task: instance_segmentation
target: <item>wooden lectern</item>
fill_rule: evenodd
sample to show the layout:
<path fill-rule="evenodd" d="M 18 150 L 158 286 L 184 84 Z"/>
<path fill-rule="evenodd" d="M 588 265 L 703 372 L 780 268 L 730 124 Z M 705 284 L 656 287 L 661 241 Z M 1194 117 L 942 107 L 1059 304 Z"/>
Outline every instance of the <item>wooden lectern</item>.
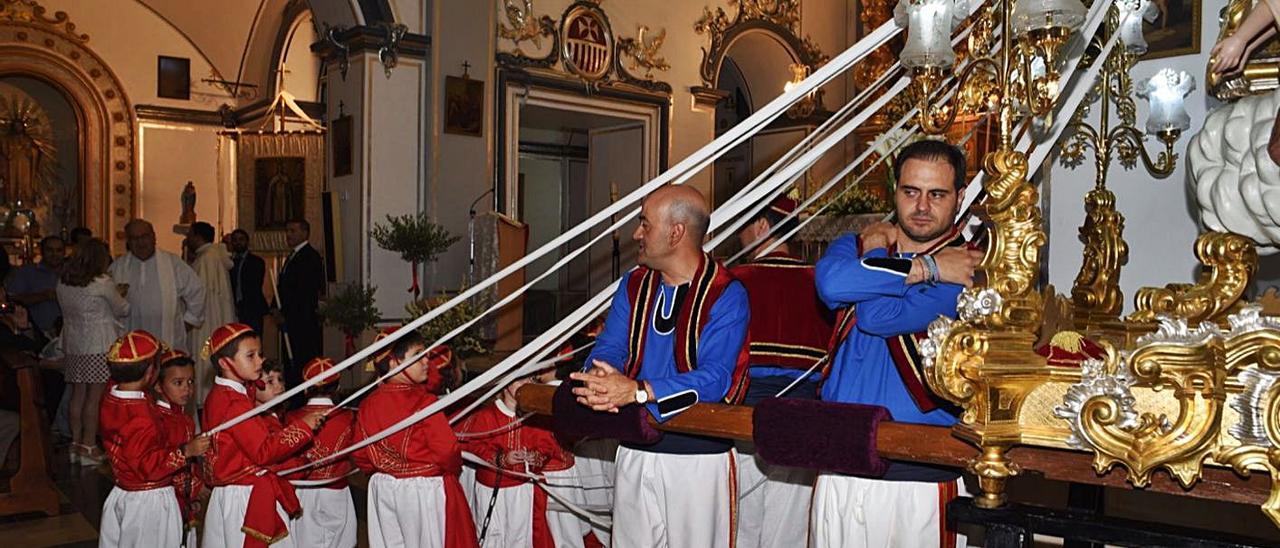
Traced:
<path fill-rule="evenodd" d="M 473 284 L 514 263 L 526 254 L 528 238 L 528 226 L 500 213 L 486 212 L 476 216 L 476 262 Z M 494 352 L 513 352 L 523 346 L 523 296 L 508 304 L 497 312 L 492 327 L 486 329 L 486 336 L 494 339 Z M 489 292 L 491 302 L 495 302 L 511 294 L 525 284 L 525 271 L 522 269 L 499 281 L 494 291 Z"/>

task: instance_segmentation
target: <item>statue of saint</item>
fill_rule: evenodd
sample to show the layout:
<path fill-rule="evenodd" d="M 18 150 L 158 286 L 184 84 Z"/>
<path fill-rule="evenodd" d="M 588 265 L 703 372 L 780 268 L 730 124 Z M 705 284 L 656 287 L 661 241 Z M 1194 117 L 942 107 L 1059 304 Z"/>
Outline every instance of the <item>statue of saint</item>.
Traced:
<path fill-rule="evenodd" d="M 181 195 L 181 199 L 182 211 L 180 217 L 179 224 L 188 225 L 194 223 L 197 219 L 195 211 L 196 197 L 196 191 L 192 181 L 188 181 L 185 186 Z"/>

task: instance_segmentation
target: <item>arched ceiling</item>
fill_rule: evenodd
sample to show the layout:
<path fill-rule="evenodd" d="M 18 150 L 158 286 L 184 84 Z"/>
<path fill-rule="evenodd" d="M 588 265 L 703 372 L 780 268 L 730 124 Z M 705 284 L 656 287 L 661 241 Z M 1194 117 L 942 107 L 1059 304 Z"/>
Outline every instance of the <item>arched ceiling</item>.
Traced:
<path fill-rule="evenodd" d="M 325 24 L 348 27 L 389 17 L 391 12 L 387 0 L 219 0 L 215 2 L 203 2 L 188 0 L 135 0 L 153 11 L 185 36 L 202 54 L 222 79 L 259 85 L 264 89 L 270 89 L 275 48 L 291 16 L 306 8 L 313 11 L 317 27 L 322 29 Z"/>

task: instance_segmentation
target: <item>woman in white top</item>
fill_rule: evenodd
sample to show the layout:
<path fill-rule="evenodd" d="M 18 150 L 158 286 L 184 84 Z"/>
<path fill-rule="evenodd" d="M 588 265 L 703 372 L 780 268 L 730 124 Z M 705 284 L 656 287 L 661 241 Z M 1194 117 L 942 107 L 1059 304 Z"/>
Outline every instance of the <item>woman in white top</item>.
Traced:
<path fill-rule="evenodd" d="M 65 380 L 72 386 L 69 412 L 72 434 L 71 463 L 94 465 L 103 461 L 103 454 L 96 441 L 99 405 L 109 374 L 106 355 L 111 345 L 124 331 L 123 319 L 129 314 L 129 304 L 107 272 L 111 259 L 107 245 L 101 239 L 91 239 L 81 243 L 66 264 L 56 291 L 64 322 L 61 339 L 63 347 Z"/>

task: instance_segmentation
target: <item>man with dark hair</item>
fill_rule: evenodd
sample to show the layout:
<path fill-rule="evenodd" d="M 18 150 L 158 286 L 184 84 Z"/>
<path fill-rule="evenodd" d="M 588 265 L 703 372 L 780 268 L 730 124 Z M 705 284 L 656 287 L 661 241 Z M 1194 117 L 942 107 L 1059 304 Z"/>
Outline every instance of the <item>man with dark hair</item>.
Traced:
<path fill-rule="evenodd" d="M 750 314 L 746 291 L 731 273 L 701 249 L 709 224 L 709 210 L 701 193 L 687 186 L 665 186 L 645 198 L 634 238 L 638 243 L 638 267 L 624 276 L 615 294 L 606 322 L 588 361 L 590 371 L 572 373 L 571 378 L 584 384 L 572 390 L 580 403 L 598 411 L 613 411 L 636 404 L 662 422 L 701 401 L 740 402 L 745 392 L 745 344 Z M 656 444 L 623 443 L 617 452 L 612 540 L 615 546 L 732 546 L 734 533 L 733 466 L 732 441 L 667 433 Z"/>
<path fill-rule="evenodd" d="M 232 254 L 231 285 L 236 314 L 240 321 L 250 326 L 257 332 L 262 333 L 263 317 L 267 314 L 268 307 L 263 292 L 265 273 L 265 263 L 263 259 L 250 251 L 250 236 L 244 229 L 236 229 L 231 233 L 227 244 Z"/>
<path fill-rule="evenodd" d="M 904 148 L 895 164 L 898 182 L 894 195 L 896 222 L 874 224 L 858 234 L 837 238 L 816 266 L 817 293 L 830 308 L 840 310 L 821 396 L 823 400 L 885 407 L 897 422 L 951 426 L 958 420 L 954 409 L 933 395 L 925 384 L 916 343 L 937 316 L 956 317 L 956 302 L 961 291 L 972 284 L 973 271 L 984 253 L 964 244 L 954 223 L 963 198 L 964 158 L 957 148 L 939 141 L 921 141 Z M 810 540 L 813 546 L 846 546 L 851 544 L 909 546 L 946 545 L 954 539 L 943 511 L 959 490 L 959 475 L 952 470 L 893 461 L 883 478 L 872 479 L 820 472 L 812 500 Z"/>
<path fill-rule="evenodd" d="M 276 320 L 283 320 L 283 329 L 291 354 L 285 368 L 285 378 L 287 387 L 291 388 L 301 383 L 301 367 L 322 353 L 322 332 L 318 309 L 318 302 L 324 290 L 326 281 L 323 257 L 309 244 L 310 226 L 305 219 L 293 219 L 286 224 L 286 242 L 292 250 L 281 268 L 277 285 L 278 293 L 276 298 L 279 315 Z M 295 407 L 303 403 L 302 397 L 295 397 L 291 402 Z"/>
<path fill-rule="evenodd" d="M 752 406 L 769 397 L 817 399 L 817 389 L 821 374 L 815 366 L 825 355 L 832 328 L 832 314 L 817 297 L 813 266 L 793 255 L 783 237 L 798 224 L 793 214 L 798 206 L 794 200 L 781 195 L 739 232 L 739 240 L 744 247 L 755 245 L 750 252 L 752 260 L 734 267 L 732 271 L 745 287 L 750 299 L 751 317 L 748 335 L 750 384 L 744 403 Z M 754 443 L 738 443 L 739 491 L 738 547 L 787 547 L 807 544 L 807 518 L 814 474 L 809 470 L 768 465 L 755 454 Z"/>
<path fill-rule="evenodd" d="M 85 227 L 81 226 L 72 229 L 68 235 L 69 243 L 69 247 L 73 248 L 83 242 L 93 238 L 92 231 Z"/>
<path fill-rule="evenodd" d="M 233 264 L 224 245 L 216 240 L 216 232 L 213 226 L 205 222 L 196 222 L 191 225 L 184 243 L 193 259 L 191 265 L 205 287 L 205 321 L 191 333 L 194 341 L 205 341 L 217 327 L 236 321 L 229 272 Z M 196 402 L 203 402 L 213 384 L 216 368 L 209 360 L 198 353 L 192 353 L 197 356 L 195 374 Z"/>
<path fill-rule="evenodd" d="M 50 336 L 56 322 L 62 315 L 57 299 L 56 290 L 61 268 L 65 258 L 65 245 L 62 239 L 56 236 L 49 236 L 42 239 L 39 244 L 41 258 L 40 262 L 19 267 L 3 282 L 10 299 L 27 307 L 32 322 L 45 334 Z"/>

